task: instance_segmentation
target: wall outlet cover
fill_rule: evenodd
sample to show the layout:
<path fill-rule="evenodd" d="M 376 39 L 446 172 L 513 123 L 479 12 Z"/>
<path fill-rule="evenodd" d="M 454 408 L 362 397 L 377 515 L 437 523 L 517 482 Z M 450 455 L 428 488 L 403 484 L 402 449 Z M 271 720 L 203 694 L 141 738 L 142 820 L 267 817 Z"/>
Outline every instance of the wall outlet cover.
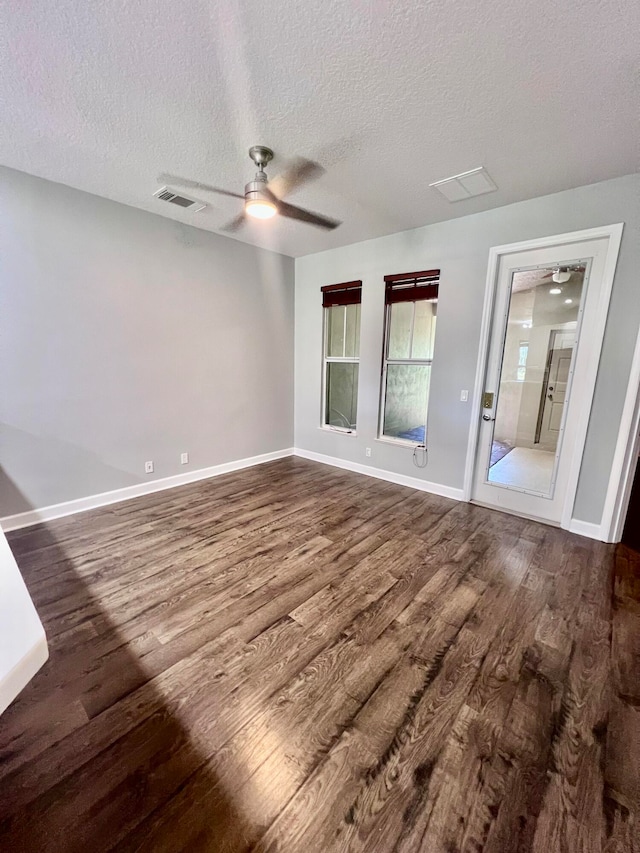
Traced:
<path fill-rule="evenodd" d="M 146 462 L 145 463 L 145 473 L 153 473 L 154 471 L 154 465 L 153 461 L 148 461 Z"/>
<path fill-rule="evenodd" d="M 187 452 L 183 453 L 182 453 L 180 458 L 181 464 L 188 464 L 189 460 L 189 456 Z"/>

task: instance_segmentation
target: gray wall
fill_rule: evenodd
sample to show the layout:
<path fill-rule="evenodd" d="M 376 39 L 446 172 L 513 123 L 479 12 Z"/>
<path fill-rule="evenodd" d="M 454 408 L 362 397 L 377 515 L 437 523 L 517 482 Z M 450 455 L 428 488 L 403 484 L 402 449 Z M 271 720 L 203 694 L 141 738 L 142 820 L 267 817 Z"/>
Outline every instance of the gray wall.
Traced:
<path fill-rule="evenodd" d="M 291 446 L 293 414 L 293 261 L 285 257 L 18 172 L 1 169 L 0 180 L 0 517 Z M 144 475 L 144 460 L 154 460 L 155 474 Z M 179 465 L 182 451 L 190 453 L 190 465 Z"/>
<path fill-rule="evenodd" d="M 640 176 L 634 175 L 531 200 L 486 212 L 300 258 L 296 262 L 295 441 L 297 447 L 462 489 L 470 419 L 470 403 L 460 403 L 460 389 L 473 390 L 489 249 L 493 246 L 624 221 L 625 229 L 619 259 L 575 508 L 573 517 L 596 524 L 600 521 L 640 317 Z M 412 450 L 376 441 L 384 311 L 384 275 L 437 267 L 442 269 L 435 350 L 430 395 L 428 467 L 421 471 L 412 464 Z M 358 422 L 357 437 L 320 430 L 322 332 L 321 285 L 363 279 Z M 366 446 L 373 448 L 371 460 L 365 457 Z"/>

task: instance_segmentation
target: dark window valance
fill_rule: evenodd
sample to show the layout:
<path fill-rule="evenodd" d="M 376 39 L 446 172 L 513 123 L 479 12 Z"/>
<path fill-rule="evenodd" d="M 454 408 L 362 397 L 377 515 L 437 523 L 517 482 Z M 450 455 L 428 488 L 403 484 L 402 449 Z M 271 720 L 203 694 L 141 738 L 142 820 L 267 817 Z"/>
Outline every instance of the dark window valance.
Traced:
<path fill-rule="evenodd" d="M 399 302 L 411 302 L 421 300 L 437 300 L 439 287 L 440 269 L 385 276 L 385 304 L 391 304 Z"/>
<path fill-rule="evenodd" d="M 323 308 L 344 305 L 358 304 L 361 302 L 362 280 L 329 285 L 321 288 L 323 300 Z"/>

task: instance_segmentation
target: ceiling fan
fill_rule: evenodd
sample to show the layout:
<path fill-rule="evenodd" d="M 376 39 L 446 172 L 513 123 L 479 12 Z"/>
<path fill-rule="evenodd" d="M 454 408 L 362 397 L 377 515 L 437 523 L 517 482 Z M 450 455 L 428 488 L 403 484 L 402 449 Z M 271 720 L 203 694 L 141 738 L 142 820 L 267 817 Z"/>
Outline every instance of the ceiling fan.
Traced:
<path fill-rule="evenodd" d="M 283 197 L 304 184 L 319 177 L 325 171 L 318 163 L 299 157 L 290 162 L 284 172 L 269 181 L 265 172 L 265 168 L 274 156 L 272 150 L 264 146 L 257 145 L 249 148 L 249 155 L 258 170 L 253 180 L 246 184 L 243 195 L 196 181 L 165 174 L 159 176 L 158 180 L 164 183 L 211 192 L 244 200 L 244 210 L 222 229 L 231 232 L 238 230 L 245 223 L 247 215 L 259 219 L 268 219 L 276 214 L 320 227 L 329 230 L 335 229 L 341 222 L 284 202 Z"/>
<path fill-rule="evenodd" d="M 579 272 L 583 273 L 585 270 L 585 266 L 559 266 L 541 278 L 545 279 L 550 278 L 556 283 L 564 283 L 568 282 L 573 272 Z"/>

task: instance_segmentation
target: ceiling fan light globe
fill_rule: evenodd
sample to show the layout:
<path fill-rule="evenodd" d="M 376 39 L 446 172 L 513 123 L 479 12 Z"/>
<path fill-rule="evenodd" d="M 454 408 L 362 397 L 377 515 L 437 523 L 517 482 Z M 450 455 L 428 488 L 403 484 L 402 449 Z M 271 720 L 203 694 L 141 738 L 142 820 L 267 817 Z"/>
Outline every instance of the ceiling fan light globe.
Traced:
<path fill-rule="evenodd" d="M 268 219 L 273 217 L 277 211 L 275 205 L 270 201 L 262 199 L 248 199 L 245 204 L 245 211 L 248 215 L 258 219 Z"/>

